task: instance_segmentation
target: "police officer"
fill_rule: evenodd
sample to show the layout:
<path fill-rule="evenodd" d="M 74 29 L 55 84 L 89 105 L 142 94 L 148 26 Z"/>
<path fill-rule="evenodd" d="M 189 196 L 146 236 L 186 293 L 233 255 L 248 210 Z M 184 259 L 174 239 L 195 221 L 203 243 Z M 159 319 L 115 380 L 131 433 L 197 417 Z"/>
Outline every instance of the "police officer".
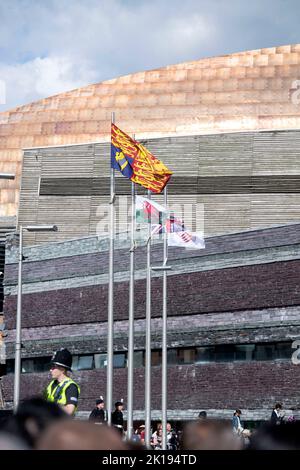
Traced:
<path fill-rule="evenodd" d="M 45 393 L 47 401 L 56 403 L 61 406 L 66 413 L 70 415 L 74 415 L 77 409 L 80 392 L 80 386 L 68 376 L 68 371 L 71 371 L 72 361 L 72 354 L 66 349 L 62 348 L 52 356 L 50 372 L 53 379 L 48 386 Z"/>
<path fill-rule="evenodd" d="M 123 418 L 123 414 L 122 412 L 124 404 L 123 403 L 123 399 L 120 400 L 122 401 L 119 401 L 115 402 L 115 411 L 112 413 L 111 418 L 112 425 L 117 428 L 121 435 L 123 435 L 123 426 L 124 422 Z"/>
<path fill-rule="evenodd" d="M 100 399 L 96 400 L 96 408 L 94 408 L 90 414 L 89 419 L 91 421 L 92 421 L 97 424 L 102 424 L 107 421 L 106 416 L 106 411 L 104 408 L 105 406 L 104 401 L 102 396 L 101 395 Z"/>

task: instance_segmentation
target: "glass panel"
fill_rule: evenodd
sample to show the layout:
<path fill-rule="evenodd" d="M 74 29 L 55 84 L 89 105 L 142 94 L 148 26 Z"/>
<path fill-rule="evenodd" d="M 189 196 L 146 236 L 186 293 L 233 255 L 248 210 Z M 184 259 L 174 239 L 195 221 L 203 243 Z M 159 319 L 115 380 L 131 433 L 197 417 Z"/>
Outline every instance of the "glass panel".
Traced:
<path fill-rule="evenodd" d="M 21 372 L 24 373 L 30 373 L 34 372 L 34 360 L 32 359 L 23 359 L 21 363 Z"/>
<path fill-rule="evenodd" d="M 95 354 L 94 356 L 95 364 L 95 368 L 97 369 L 101 368 L 105 368 L 107 365 L 107 354 Z"/>
<path fill-rule="evenodd" d="M 14 367 L 15 361 L 12 359 L 10 359 L 6 361 L 6 372 L 7 374 L 14 373 Z"/>
<path fill-rule="evenodd" d="M 113 364 L 115 368 L 122 368 L 126 367 L 126 355 L 123 353 L 119 354 L 119 353 L 116 354 L 115 352 L 113 360 Z"/>
<path fill-rule="evenodd" d="M 229 362 L 234 360 L 234 355 L 235 351 L 234 349 L 234 345 L 217 345 L 216 347 L 215 345 L 216 357 L 216 361 L 219 362 Z"/>
<path fill-rule="evenodd" d="M 78 363 L 78 369 L 76 370 L 83 370 L 92 369 L 93 367 L 93 355 L 89 356 L 79 356 Z"/>
<path fill-rule="evenodd" d="M 174 348 L 168 349 L 168 365 L 183 364 L 190 364 L 194 363 L 198 364 L 211 362 L 248 361 L 256 360 L 261 361 L 280 359 L 290 359 L 293 351 L 291 347 L 291 342 L 286 341 L 277 343 L 250 344 L 228 345 L 220 345 L 204 347 L 190 348 Z M 78 356 L 80 355 L 73 355 L 72 366 L 72 370 L 86 370 L 96 368 L 105 368 L 107 364 L 107 356 L 104 352 L 100 354 Z M 22 373 L 42 372 L 48 372 L 51 358 L 49 357 L 39 357 L 22 359 L 21 370 Z M 114 353 L 114 367 L 119 368 L 127 367 L 127 357 L 126 353 Z M 145 351 L 134 351 L 134 367 L 143 367 L 145 362 Z M 161 366 L 162 354 L 162 350 L 157 350 L 151 352 L 152 366 Z M 14 359 L 10 359 L 6 361 L 6 374 L 13 373 L 14 369 Z"/>
<path fill-rule="evenodd" d="M 291 348 L 292 343 L 288 342 L 283 342 L 281 343 L 277 343 L 276 346 L 276 355 L 277 359 L 291 359 L 293 351 L 292 346 Z"/>
<path fill-rule="evenodd" d="M 72 357 L 72 370 L 78 370 L 78 359 L 79 359 L 78 355 L 76 355 Z"/>
<path fill-rule="evenodd" d="M 272 344 L 263 344 L 261 345 L 255 345 L 255 359 L 259 361 L 270 360 L 274 359 L 275 357 L 275 346 Z"/>
<path fill-rule="evenodd" d="M 34 361 L 34 371 L 37 372 L 44 372 L 49 371 L 49 369 L 51 358 L 45 357 L 41 357 L 39 358 L 35 358 Z"/>
<path fill-rule="evenodd" d="M 215 361 L 215 348 L 213 347 L 200 347 L 195 349 L 197 350 L 196 354 L 196 363 L 204 363 L 211 362 Z"/>
<path fill-rule="evenodd" d="M 50 356 L 46 358 L 48 359 L 47 360 L 45 366 L 45 371 L 49 372 L 50 368 L 50 365 L 52 357 Z"/>
<path fill-rule="evenodd" d="M 255 347 L 252 343 L 252 346 L 251 344 L 249 345 L 236 345 L 235 348 L 235 360 L 240 361 L 251 361 L 253 358 L 253 354 Z"/>
<path fill-rule="evenodd" d="M 161 364 L 161 350 L 157 351 L 152 351 L 151 356 L 151 362 L 152 366 L 160 366 Z"/>
<path fill-rule="evenodd" d="M 190 364 L 195 362 L 196 356 L 196 349 L 194 348 L 188 349 L 180 349 L 178 352 L 179 365 L 180 364 Z"/>
<path fill-rule="evenodd" d="M 142 351 L 134 351 L 134 367 L 136 368 L 145 366 L 144 365 L 144 352 Z"/>
<path fill-rule="evenodd" d="M 167 359 L 168 365 L 174 365 L 178 364 L 178 353 L 177 349 L 173 348 L 174 349 L 168 349 L 167 352 Z"/>

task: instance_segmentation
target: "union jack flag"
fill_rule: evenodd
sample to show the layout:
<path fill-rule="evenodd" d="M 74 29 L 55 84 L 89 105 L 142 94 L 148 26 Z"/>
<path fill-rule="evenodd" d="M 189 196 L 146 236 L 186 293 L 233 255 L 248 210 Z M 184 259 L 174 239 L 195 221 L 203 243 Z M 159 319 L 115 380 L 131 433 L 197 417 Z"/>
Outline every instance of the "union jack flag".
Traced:
<path fill-rule="evenodd" d="M 187 232 L 179 232 L 179 236 L 181 237 L 183 241 L 187 243 L 191 241 L 192 241 L 193 238 L 192 235 Z"/>

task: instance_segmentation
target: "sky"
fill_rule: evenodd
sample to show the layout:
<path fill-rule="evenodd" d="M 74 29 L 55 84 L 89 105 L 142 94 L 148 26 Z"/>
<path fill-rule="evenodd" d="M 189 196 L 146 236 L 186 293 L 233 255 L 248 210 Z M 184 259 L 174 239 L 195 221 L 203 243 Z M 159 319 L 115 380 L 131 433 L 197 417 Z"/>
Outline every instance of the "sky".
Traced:
<path fill-rule="evenodd" d="M 287 44 L 300 43 L 300 30 L 299 26 L 300 0 L 69 0 L 0 0 L 0 112 L 33 101 L 79 87 L 140 71 L 153 69 L 182 62 L 248 50 Z"/>

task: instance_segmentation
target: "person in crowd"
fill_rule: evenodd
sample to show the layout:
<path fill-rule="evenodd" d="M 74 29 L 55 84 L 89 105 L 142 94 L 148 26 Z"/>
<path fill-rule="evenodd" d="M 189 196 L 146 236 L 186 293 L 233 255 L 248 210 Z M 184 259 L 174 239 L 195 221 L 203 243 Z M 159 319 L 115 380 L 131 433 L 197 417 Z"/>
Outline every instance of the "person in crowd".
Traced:
<path fill-rule="evenodd" d="M 101 395 L 100 399 L 96 400 L 96 406 L 92 411 L 90 414 L 89 419 L 91 421 L 92 421 L 97 424 L 102 424 L 106 422 L 107 421 L 106 410 L 103 408 L 105 408 L 105 404 L 102 396 Z"/>
<path fill-rule="evenodd" d="M 177 450 L 178 445 L 178 441 L 177 436 L 170 423 L 168 421 L 167 426 L 167 450 Z M 152 434 L 151 441 L 151 445 L 154 450 L 158 450 L 162 449 L 162 442 L 163 434 L 162 423 L 158 423 L 157 428 L 157 430 Z"/>
<path fill-rule="evenodd" d="M 274 424 L 270 422 L 265 424 L 257 429 L 253 434 L 250 440 L 250 444 L 247 450 L 300 450 L 300 422 L 295 421 L 293 422 L 287 422 L 282 425 L 277 425 L 275 422 Z"/>
<path fill-rule="evenodd" d="M 159 423 L 158 422 L 156 431 L 152 434 L 150 444 L 153 450 L 161 450 L 162 448 L 162 423 Z"/>
<path fill-rule="evenodd" d="M 282 405 L 279 403 L 277 403 L 273 409 L 272 411 L 271 418 L 271 423 L 277 425 L 281 425 L 283 422 L 285 414 L 284 413 L 282 409 Z"/>
<path fill-rule="evenodd" d="M 145 443 L 145 425 L 141 424 L 135 431 L 132 437 L 132 441 L 134 442 L 138 442 L 142 444 L 143 446 Z"/>
<path fill-rule="evenodd" d="M 142 445 L 143 444 L 145 444 L 145 426 L 146 425 L 142 424 L 139 427 L 139 431 Z"/>
<path fill-rule="evenodd" d="M 68 420 L 69 416 L 62 410 L 60 406 L 55 403 L 50 403 L 46 401 L 41 397 L 33 397 L 33 398 L 23 401 L 19 406 L 16 413 L 9 418 L 3 430 L 8 434 L 12 435 L 24 442 L 25 445 L 30 448 L 34 448 L 38 437 L 52 424 L 57 421 Z"/>
<path fill-rule="evenodd" d="M 198 420 L 189 423 L 184 427 L 182 441 L 182 450 L 242 450 L 244 447 L 243 442 L 238 435 L 232 432 L 232 428 L 230 422 L 226 421 L 207 419 L 203 420 Z"/>
<path fill-rule="evenodd" d="M 177 450 L 178 446 L 178 439 L 176 433 L 172 428 L 171 424 L 168 421 L 167 426 L 167 449 L 170 450 Z"/>
<path fill-rule="evenodd" d="M 62 348 L 54 354 L 52 358 L 50 372 L 52 377 L 52 381 L 49 384 L 45 392 L 45 397 L 47 401 L 57 403 L 68 415 L 74 415 L 77 409 L 80 392 L 80 388 L 78 384 L 67 375 L 71 371 L 72 361 L 72 354 L 66 349 Z"/>
<path fill-rule="evenodd" d="M 103 426 L 96 426 L 92 423 L 88 421 L 70 420 L 69 421 L 59 422 L 52 425 L 43 433 L 37 443 L 37 450 L 69 450 L 73 451 L 82 450 L 108 450 L 112 451 L 117 450 L 130 450 L 132 449 L 127 443 L 123 441 L 119 433 L 113 427 Z"/>
<path fill-rule="evenodd" d="M 26 445 L 26 443 L 17 437 L 9 433 L 4 432 L 0 431 L 0 451 L 5 450 L 27 450 L 31 449 Z"/>
<path fill-rule="evenodd" d="M 244 429 L 241 423 L 240 417 L 242 413 L 240 409 L 236 409 L 236 410 L 233 415 L 232 422 L 232 427 L 235 434 L 241 435 Z"/>
<path fill-rule="evenodd" d="M 124 424 L 123 413 L 122 411 L 124 406 L 123 399 L 119 401 L 115 402 L 115 409 L 113 413 L 112 411 L 111 420 L 112 424 L 119 432 L 123 437 L 124 429 Z"/>
<path fill-rule="evenodd" d="M 198 417 L 198 419 L 203 420 L 203 419 L 207 419 L 207 412 L 203 410 L 204 411 L 200 411 Z"/>
<path fill-rule="evenodd" d="M 248 448 L 249 444 L 250 446 L 250 441 L 252 434 L 252 432 L 248 429 L 243 429 L 241 436 L 241 437 L 243 440 L 243 444 L 244 448 Z"/>

